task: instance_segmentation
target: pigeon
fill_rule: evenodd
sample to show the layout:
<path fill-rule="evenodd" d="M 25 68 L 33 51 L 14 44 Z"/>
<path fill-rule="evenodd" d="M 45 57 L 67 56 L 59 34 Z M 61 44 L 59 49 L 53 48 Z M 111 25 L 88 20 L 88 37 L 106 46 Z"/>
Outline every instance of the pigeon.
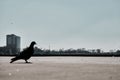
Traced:
<path fill-rule="evenodd" d="M 28 47 L 22 51 L 21 51 L 19 55 L 11 59 L 10 63 L 14 63 L 13 62 L 21 59 L 25 60 L 26 63 L 30 63 L 26 60 L 30 59 L 34 52 L 34 45 L 37 43 L 34 41 L 32 41 L 29 47 Z"/>

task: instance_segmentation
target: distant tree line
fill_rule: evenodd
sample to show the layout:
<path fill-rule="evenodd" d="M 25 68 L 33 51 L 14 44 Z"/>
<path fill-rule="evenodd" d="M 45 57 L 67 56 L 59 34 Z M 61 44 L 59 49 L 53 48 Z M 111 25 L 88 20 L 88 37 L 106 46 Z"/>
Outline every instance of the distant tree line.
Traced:
<path fill-rule="evenodd" d="M 34 51 L 35 50 L 33 57 L 34 56 L 120 56 L 120 50 L 105 52 L 104 52 L 100 49 L 94 49 L 88 50 L 84 48 L 76 49 L 71 48 L 69 49 L 64 49 L 54 50 L 44 49 L 36 47 L 35 47 Z M 18 54 L 20 53 L 18 53 L 11 52 L 11 51 L 9 48 L 5 47 L 0 47 L 0 56 L 14 56 Z"/>
<path fill-rule="evenodd" d="M 17 55 L 16 51 L 17 52 L 18 51 L 14 48 L 12 48 L 4 46 L 2 47 L 0 47 L 0 56 L 4 56 L 13 55 Z"/>
<path fill-rule="evenodd" d="M 35 51 L 34 56 L 120 56 L 120 50 L 112 51 L 112 50 L 108 52 L 103 52 L 101 49 L 97 49 L 87 50 L 84 48 L 77 49 L 69 48 L 71 49 L 66 49 L 52 50 L 39 48 L 35 47 Z"/>

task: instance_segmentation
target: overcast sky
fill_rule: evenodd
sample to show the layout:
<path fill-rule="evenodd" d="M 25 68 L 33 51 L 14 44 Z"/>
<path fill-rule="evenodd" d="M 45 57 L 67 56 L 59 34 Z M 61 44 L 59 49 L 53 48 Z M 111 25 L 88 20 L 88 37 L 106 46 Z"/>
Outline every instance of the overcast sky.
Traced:
<path fill-rule="evenodd" d="M 51 48 L 51 49 L 55 49 L 66 48 L 64 49 L 70 48 L 74 48 L 74 49 L 78 48 L 95 49 L 99 48 L 108 51 L 106 50 L 116 49 L 120 49 L 120 0 L 0 0 L 0 46 L 2 46 L 6 45 L 6 35 L 9 34 L 15 34 L 21 37 L 21 47 L 23 48 L 29 45 L 31 41 L 36 41 L 38 45 L 35 45 L 41 48 L 48 48 L 50 44 Z"/>

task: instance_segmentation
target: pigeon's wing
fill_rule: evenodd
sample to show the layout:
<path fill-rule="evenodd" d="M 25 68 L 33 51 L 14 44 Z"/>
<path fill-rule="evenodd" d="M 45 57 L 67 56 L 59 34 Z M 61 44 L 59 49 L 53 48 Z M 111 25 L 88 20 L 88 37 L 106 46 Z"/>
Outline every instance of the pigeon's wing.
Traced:
<path fill-rule="evenodd" d="M 19 56 L 22 58 L 23 58 L 27 55 L 29 48 L 24 49 L 23 51 L 21 51 Z"/>

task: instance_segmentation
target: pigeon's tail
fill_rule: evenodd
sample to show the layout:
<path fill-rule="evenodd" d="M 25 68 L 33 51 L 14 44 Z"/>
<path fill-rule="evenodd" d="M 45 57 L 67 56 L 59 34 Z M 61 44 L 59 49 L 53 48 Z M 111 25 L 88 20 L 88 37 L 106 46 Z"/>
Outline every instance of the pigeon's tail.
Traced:
<path fill-rule="evenodd" d="M 12 58 L 10 63 L 12 63 L 17 60 L 18 60 L 18 57 L 14 57 L 16 58 Z"/>

